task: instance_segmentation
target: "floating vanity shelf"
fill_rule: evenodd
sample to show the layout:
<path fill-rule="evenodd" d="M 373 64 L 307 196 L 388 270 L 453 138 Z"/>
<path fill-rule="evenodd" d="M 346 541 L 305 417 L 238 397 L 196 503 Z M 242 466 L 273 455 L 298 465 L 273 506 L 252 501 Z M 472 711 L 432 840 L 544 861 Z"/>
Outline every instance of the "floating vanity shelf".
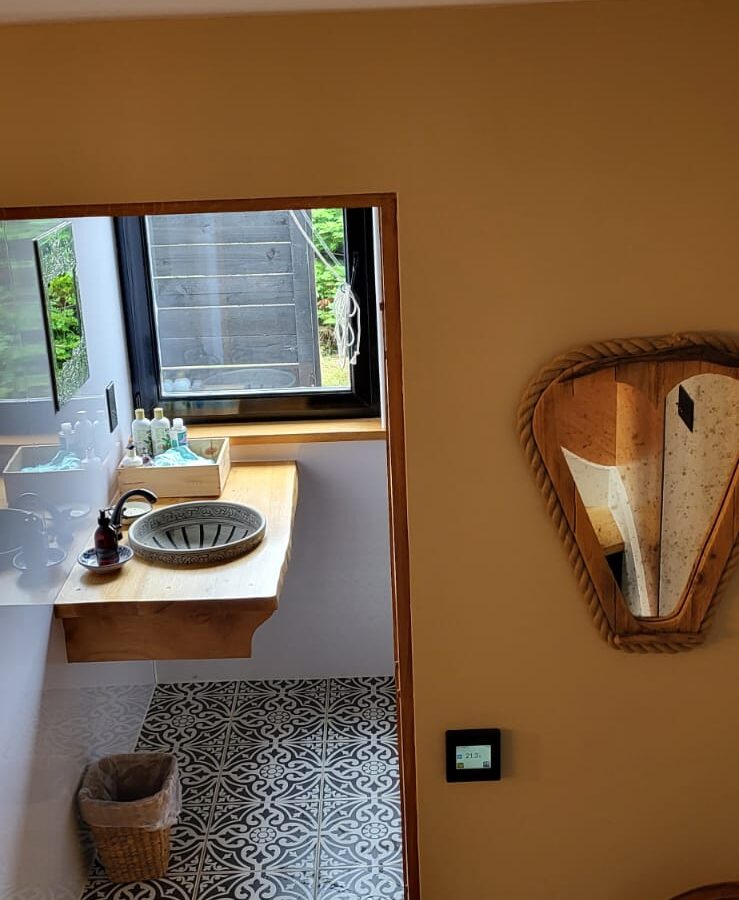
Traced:
<path fill-rule="evenodd" d="M 55 614 L 63 623 L 69 662 L 151 659 L 189 659 L 250 657 L 253 632 L 277 610 L 279 596 L 288 561 L 297 496 L 297 465 L 293 462 L 235 464 L 220 499 L 252 505 L 266 516 L 267 526 L 266 537 L 255 550 L 232 561 L 208 567 L 188 568 L 165 567 L 136 557 L 115 576 L 96 576 L 76 563 L 55 604 Z M 189 499 L 184 497 L 160 502 L 157 507 Z"/>

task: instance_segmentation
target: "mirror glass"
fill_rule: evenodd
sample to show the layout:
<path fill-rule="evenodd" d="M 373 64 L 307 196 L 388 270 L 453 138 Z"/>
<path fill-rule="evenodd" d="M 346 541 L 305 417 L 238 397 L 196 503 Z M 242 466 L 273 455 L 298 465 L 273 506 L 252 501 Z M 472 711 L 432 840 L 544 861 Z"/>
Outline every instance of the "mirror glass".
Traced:
<path fill-rule="evenodd" d="M 730 503 L 736 481 L 739 446 L 739 382 L 737 369 L 703 361 L 639 361 L 616 365 L 551 385 L 539 428 L 546 427 L 548 443 L 555 439 L 563 464 L 560 476 L 569 476 L 594 534 L 592 546 L 599 547 L 632 615 L 640 618 L 669 616 L 676 613 L 700 571 L 710 538 L 726 503 Z"/>

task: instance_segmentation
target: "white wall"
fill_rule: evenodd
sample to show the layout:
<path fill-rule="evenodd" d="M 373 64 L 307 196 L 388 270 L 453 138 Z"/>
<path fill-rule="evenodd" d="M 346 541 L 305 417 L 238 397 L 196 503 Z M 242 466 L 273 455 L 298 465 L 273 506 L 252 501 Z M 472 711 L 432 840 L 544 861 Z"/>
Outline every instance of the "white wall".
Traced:
<path fill-rule="evenodd" d="M 234 448 L 234 456 L 243 459 L 297 459 L 299 464 L 299 496 L 291 557 L 279 610 L 254 634 L 252 659 L 219 661 L 160 661 L 156 665 L 159 682 L 241 678 L 287 678 L 393 674 L 393 657 L 386 454 L 384 441 L 289 445 L 259 448 Z"/>

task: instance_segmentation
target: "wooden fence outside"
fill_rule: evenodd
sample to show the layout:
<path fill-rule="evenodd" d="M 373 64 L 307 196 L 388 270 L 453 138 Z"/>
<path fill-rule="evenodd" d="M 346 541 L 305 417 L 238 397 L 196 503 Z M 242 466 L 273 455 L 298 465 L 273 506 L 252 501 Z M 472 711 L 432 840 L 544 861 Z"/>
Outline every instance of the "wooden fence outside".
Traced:
<path fill-rule="evenodd" d="M 188 377 L 195 391 L 240 390 L 320 386 L 321 380 L 315 283 L 312 252 L 287 211 L 152 216 L 147 219 L 163 378 Z"/>

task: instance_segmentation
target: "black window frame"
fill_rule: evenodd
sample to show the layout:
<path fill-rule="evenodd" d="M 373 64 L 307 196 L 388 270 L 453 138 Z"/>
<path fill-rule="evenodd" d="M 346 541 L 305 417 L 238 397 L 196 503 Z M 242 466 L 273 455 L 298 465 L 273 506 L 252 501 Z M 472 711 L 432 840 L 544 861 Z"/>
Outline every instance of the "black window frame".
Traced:
<path fill-rule="evenodd" d="M 169 417 L 180 416 L 192 424 L 262 421 L 290 421 L 323 419 L 376 418 L 381 415 L 380 374 L 377 289 L 375 273 L 375 231 L 372 207 L 348 208 L 343 209 L 345 229 L 345 260 L 353 275 L 353 286 L 359 303 L 362 343 L 356 364 L 351 367 L 352 389 L 334 390 L 304 388 L 300 391 L 282 391 L 210 396 L 197 394 L 189 398 L 163 397 L 147 239 L 145 216 L 122 216 L 114 219 L 130 372 L 135 405 L 149 410 L 161 405 Z"/>

